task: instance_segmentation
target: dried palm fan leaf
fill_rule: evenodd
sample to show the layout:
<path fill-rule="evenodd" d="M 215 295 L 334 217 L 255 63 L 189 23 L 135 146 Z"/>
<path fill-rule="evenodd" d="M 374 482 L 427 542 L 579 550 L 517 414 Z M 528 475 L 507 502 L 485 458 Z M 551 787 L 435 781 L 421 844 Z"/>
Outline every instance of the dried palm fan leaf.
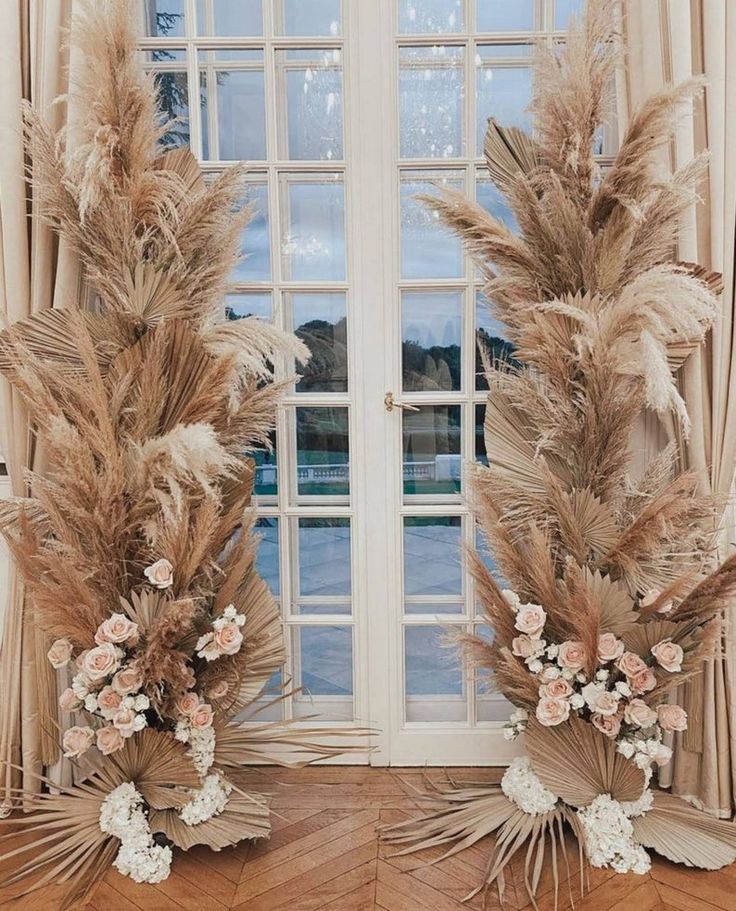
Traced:
<path fill-rule="evenodd" d="M 716 870 L 736 862 L 736 825 L 730 820 L 713 818 L 675 796 L 658 790 L 654 796 L 654 806 L 649 812 L 632 820 L 635 836 L 638 842 L 653 849 L 673 862 L 701 869 Z"/>
<path fill-rule="evenodd" d="M 168 171 L 178 176 L 183 185 L 183 196 L 195 194 L 199 195 L 205 192 L 206 187 L 201 166 L 188 146 L 182 146 L 167 151 L 155 158 L 153 162 L 153 169 L 160 171 Z"/>
<path fill-rule="evenodd" d="M 601 574 L 598 570 L 593 571 L 587 566 L 582 569 L 586 587 L 600 606 L 599 624 L 601 633 L 612 633 L 618 636 L 622 636 L 636 624 L 639 618 L 639 614 L 634 608 L 634 602 L 627 590 L 609 576 Z"/>
<path fill-rule="evenodd" d="M 153 832 L 161 832 L 182 850 L 186 851 L 197 845 L 205 845 L 215 851 L 234 845 L 246 839 L 268 838 L 271 831 L 269 806 L 267 797 L 257 794 L 247 794 L 235 788 L 223 812 L 206 821 L 193 826 L 187 825 L 175 810 L 169 809 L 154 811 L 150 817 L 150 826 Z"/>
<path fill-rule="evenodd" d="M 103 372 L 120 349 L 134 340 L 132 326 L 127 326 L 123 320 L 112 320 L 98 313 L 60 309 L 48 309 L 13 323 L 12 327 L 0 333 L 0 372 L 8 373 L 14 369 L 16 364 L 15 348 L 19 343 L 34 356 L 56 365 L 61 369 L 80 371 L 83 367 L 78 341 L 79 320 L 83 322 L 90 336 L 100 368 Z"/>
<path fill-rule="evenodd" d="M 539 166 L 539 159 L 534 140 L 525 132 L 517 127 L 503 127 L 492 117 L 489 118 L 484 140 L 484 153 L 491 179 L 504 192 L 519 173 L 529 175 Z"/>
<path fill-rule="evenodd" d="M 164 319 L 191 319 L 197 316 L 196 310 L 192 307 L 186 291 L 178 287 L 171 277 L 150 263 L 140 262 L 124 276 L 124 292 L 130 314 L 150 329 Z"/>
<path fill-rule="evenodd" d="M 299 767 L 317 762 L 323 759 L 343 755 L 352 755 L 366 752 L 365 744 L 358 741 L 376 732 L 369 729 L 334 727 L 327 734 L 324 728 L 316 727 L 296 726 L 288 722 L 276 721 L 261 723 L 231 724 L 217 728 L 215 752 L 215 765 L 224 769 L 238 769 L 257 763 L 290 767 Z M 304 723 L 317 719 L 306 716 L 299 720 Z"/>
<path fill-rule="evenodd" d="M 547 729 L 533 719 L 529 723 L 526 742 L 526 750 L 536 774 L 546 787 L 567 803 L 575 807 L 585 807 L 601 794 L 609 794 L 613 799 L 624 802 L 639 800 L 645 785 L 644 772 L 616 751 L 615 743 L 605 737 L 590 724 L 573 715 L 566 722 Z M 571 775 L 571 757 L 575 757 L 575 774 Z"/>

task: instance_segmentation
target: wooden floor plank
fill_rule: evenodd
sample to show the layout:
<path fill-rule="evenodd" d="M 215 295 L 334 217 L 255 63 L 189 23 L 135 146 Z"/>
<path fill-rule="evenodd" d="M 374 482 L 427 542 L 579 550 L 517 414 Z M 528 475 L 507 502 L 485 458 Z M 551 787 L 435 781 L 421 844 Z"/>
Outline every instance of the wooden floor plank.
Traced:
<path fill-rule="evenodd" d="M 420 813 L 414 787 L 421 787 L 427 776 L 438 782 L 444 773 L 438 769 L 371 769 L 366 767 L 322 766 L 301 769 L 262 769 L 252 777 L 252 786 L 273 797 L 272 839 L 242 844 L 215 853 L 201 846 L 175 856 L 170 879 L 156 885 L 138 884 L 110 869 L 91 896 L 87 911 L 344 911 L 502 911 L 495 890 L 465 904 L 461 900 L 484 879 L 493 841 L 487 838 L 456 856 L 438 861 L 445 848 L 436 848 L 416 855 L 392 856 L 396 848 L 378 844 L 378 824 L 392 824 Z M 577 847 L 571 840 L 568 855 L 576 911 L 736 911 L 736 867 L 714 872 L 692 870 L 655 858 L 650 875 L 618 875 L 608 869 L 588 870 L 586 895 L 580 898 Z M 0 887 L 0 911 L 58 911 L 63 890 L 55 886 L 12 901 L 13 890 Z M 524 851 L 508 867 L 504 911 L 533 911 L 524 886 Z M 551 869 L 544 870 L 537 898 L 537 911 L 554 911 L 555 901 Z M 497 781 L 501 773 L 498 769 L 448 769 L 455 781 Z M 570 909 L 566 868 L 561 859 L 559 867 L 560 890 L 557 911 Z M 29 836 L 20 834 L 3 846 L 8 851 Z M 0 868 L 0 881 L 12 873 L 12 860 Z"/>

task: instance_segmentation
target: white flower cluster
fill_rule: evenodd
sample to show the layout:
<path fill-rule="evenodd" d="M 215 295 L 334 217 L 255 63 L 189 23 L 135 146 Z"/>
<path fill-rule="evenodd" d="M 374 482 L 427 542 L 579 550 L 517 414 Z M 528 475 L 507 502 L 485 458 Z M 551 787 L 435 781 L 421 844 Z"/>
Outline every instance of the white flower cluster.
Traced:
<path fill-rule="evenodd" d="M 189 744 L 190 748 L 188 752 L 192 759 L 195 768 L 201 777 L 205 776 L 214 762 L 214 753 L 216 738 L 213 727 L 201 728 L 194 728 L 190 726 L 188 719 L 182 719 L 177 723 L 174 735 L 178 741 Z"/>
<path fill-rule="evenodd" d="M 533 771 L 528 757 L 518 757 L 513 760 L 504 774 L 501 783 L 501 788 L 506 797 L 517 805 L 522 811 L 531 815 L 541 815 L 551 812 L 557 804 L 557 797 L 542 784 Z"/>
<path fill-rule="evenodd" d="M 101 831 L 120 840 L 121 845 L 113 865 L 124 875 L 130 876 L 136 882 L 158 883 L 168 877 L 172 860 L 171 848 L 154 844 L 143 805 L 143 798 L 132 783 L 123 783 L 113 790 L 102 803 L 99 822 Z"/>
<path fill-rule="evenodd" d="M 670 761 L 672 754 L 672 749 L 662 742 L 662 730 L 656 724 L 648 731 L 649 735 L 645 740 L 635 736 L 619 740 L 617 744 L 617 750 L 628 759 L 632 759 L 637 766 L 644 770 L 650 770 L 653 762 L 660 766 L 666 765 Z"/>
<path fill-rule="evenodd" d="M 633 827 L 623 805 L 606 794 L 600 794 L 589 806 L 579 810 L 577 815 L 582 827 L 587 857 L 592 866 L 597 867 L 611 866 L 618 873 L 632 872 L 643 875 L 649 871 L 651 864 L 650 858 L 644 848 L 633 840 Z M 644 797 L 633 806 L 645 805 Z"/>
<path fill-rule="evenodd" d="M 202 823 L 223 812 L 226 806 L 233 786 L 217 772 L 206 776 L 200 789 L 194 792 L 192 798 L 179 812 L 179 816 L 187 825 L 192 826 Z"/>
<path fill-rule="evenodd" d="M 510 715 L 508 720 L 504 726 L 503 735 L 505 740 L 512 741 L 526 730 L 528 719 L 528 712 L 522 708 L 518 708 Z"/>

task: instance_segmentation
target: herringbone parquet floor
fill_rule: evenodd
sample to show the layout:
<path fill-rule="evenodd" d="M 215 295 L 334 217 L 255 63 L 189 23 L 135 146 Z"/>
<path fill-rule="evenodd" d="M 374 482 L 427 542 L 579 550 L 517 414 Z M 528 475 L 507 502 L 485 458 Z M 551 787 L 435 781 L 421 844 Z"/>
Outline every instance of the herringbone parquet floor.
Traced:
<path fill-rule="evenodd" d="M 463 905 L 460 900 L 480 881 L 490 845 L 477 846 L 436 866 L 427 866 L 428 857 L 392 857 L 376 840 L 376 825 L 397 821 L 416 811 L 406 783 L 419 783 L 422 774 L 416 770 L 387 770 L 358 767 L 323 767 L 300 770 L 269 770 L 264 789 L 274 794 L 274 833 L 269 843 L 239 846 L 216 854 L 201 848 L 176 856 L 170 878 L 155 886 L 137 884 L 111 870 L 97 886 L 86 908 L 90 911 L 285 911 L 479 911 L 484 907 L 480 896 Z M 581 899 L 579 877 L 573 876 L 573 895 L 577 911 L 736 911 L 736 867 L 715 873 L 690 870 L 655 859 L 651 875 L 615 875 L 607 871 L 592 871 L 586 896 Z M 47 890 L 11 901 L 9 889 L 0 887 L 0 908 L 15 911 L 53 911 L 59 903 L 57 890 Z M 508 877 L 505 908 L 509 911 L 532 911 L 525 892 L 521 864 L 516 864 Z M 551 876 L 545 877 L 538 901 L 539 911 L 554 911 Z M 472 780 L 495 780 L 500 773 L 496 770 L 466 770 Z M 566 884 L 560 892 L 559 911 L 571 908 Z M 501 908 L 494 892 L 488 899 L 487 909 Z"/>

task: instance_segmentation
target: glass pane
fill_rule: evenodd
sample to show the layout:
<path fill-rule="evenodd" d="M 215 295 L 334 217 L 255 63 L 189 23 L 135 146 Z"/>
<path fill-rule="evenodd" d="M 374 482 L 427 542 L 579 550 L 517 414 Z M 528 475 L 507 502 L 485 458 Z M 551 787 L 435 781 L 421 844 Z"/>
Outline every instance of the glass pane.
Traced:
<path fill-rule="evenodd" d="M 295 49 L 276 52 L 276 61 L 279 77 L 285 87 L 286 104 L 281 107 L 282 118 L 280 143 L 283 157 L 298 160 L 330 160 L 343 158 L 343 106 L 341 50 L 336 49 Z"/>
<path fill-rule="evenodd" d="M 158 104 L 163 122 L 168 122 L 168 129 L 160 141 L 162 145 L 171 147 L 186 146 L 190 145 L 190 127 L 187 72 L 183 71 L 167 71 L 155 71 L 155 81 L 158 93 Z M 163 50 L 152 52 L 152 56 L 160 57 L 169 53 L 178 53 Z"/>
<path fill-rule="evenodd" d="M 261 517 L 256 522 L 256 532 L 261 538 L 258 549 L 256 565 L 259 573 L 269 587 L 273 595 L 278 598 L 280 594 L 280 558 L 279 535 L 279 519 L 274 517 Z"/>
<path fill-rule="evenodd" d="M 278 490 L 276 434 L 273 430 L 270 435 L 271 448 L 254 450 L 250 454 L 255 461 L 256 473 L 254 488 L 254 493 L 267 502 L 271 502 L 275 500 Z"/>
<path fill-rule="evenodd" d="M 406 516 L 403 524 L 404 570 L 404 596 L 451 595 L 461 595 L 463 590 L 463 572 L 461 558 L 462 521 L 460 516 Z"/>
<path fill-rule="evenodd" d="M 295 715 L 314 714 L 351 716 L 353 687 L 352 630 L 350 626 L 309 626 L 296 627 L 293 631 L 294 674 L 294 688 L 304 688 L 293 700 Z"/>
<path fill-rule="evenodd" d="M 240 37 L 259 36 L 263 34 L 263 24 L 261 0 L 197 0 L 197 31 L 199 35 L 213 36 Z"/>
<path fill-rule="evenodd" d="M 235 282 L 260 281 L 271 281 L 270 240 L 268 218 L 268 189 L 265 180 L 261 182 L 252 181 L 247 184 L 246 201 L 252 208 L 252 217 L 244 229 L 241 242 L 242 257 L 236 265 L 231 279 Z"/>
<path fill-rule="evenodd" d="M 462 0 L 399 0 L 399 32 L 404 33 L 418 34 L 425 33 L 445 33 L 461 31 L 463 25 Z"/>
<path fill-rule="evenodd" d="M 402 362 L 403 390 L 409 391 L 459 390 L 461 382 L 462 292 L 402 292 Z"/>
<path fill-rule="evenodd" d="M 569 23 L 570 17 L 574 15 L 579 18 L 584 8 L 584 0 L 555 0 L 555 29 L 559 30 L 563 30 L 567 29 Z"/>
<path fill-rule="evenodd" d="M 300 367 L 301 378 L 296 385 L 296 392 L 346 392 L 348 387 L 348 365 L 346 299 L 343 293 L 305 294 L 299 293 L 290 296 L 295 334 L 309 347 L 311 354 L 310 362 Z"/>
<path fill-rule="evenodd" d="M 463 271 L 463 255 L 460 240 L 438 224 L 438 217 L 414 197 L 419 194 L 437 196 L 437 184 L 454 189 L 463 189 L 462 175 L 455 171 L 404 171 L 401 175 L 400 193 L 401 205 L 401 277 L 405 279 L 444 278 L 462 277 Z"/>
<path fill-rule="evenodd" d="M 464 52 L 462 48 L 440 45 L 429 47 L 401 47 L 400 52 L 399 96 L 400 114 L 400 156 L 406 158 L 442 158 L 461 157 L 464 153 L 463 108 L 464 86 Z"/>
<path fill-rule="evenodd" d="M 511 231 L 518 232 L 518 224 L 514 215 L 507 203 L 504 196 L 492 180 L 488 172 L 484 169 L 477 172 L 476 181 L 476 199 L 479 204 L 508 227 Z"/>
<path fill-rule="evenodd" d="M 351 596 L 351 539 L 350 520 L 346 518 L 298 518 L 298 594 L 299 598 L 310 597 L 318 599 L 330 596 Z"/>
<path fill-rule="evenodd" d="M 488 466 L 488 459 L 486 449 L 484 433 L 484 428 L 486 405 L 475 405 L 475 450 L 474 455 L 476 461 L 484 465 Z"/>
<path fill-rule="evenodd" d="M 144 0 L 144 23 L 143 34 L 147 36 L 180 37 L 185 35 L 185 0 Z"/>
<path fill-rule="evenodd" d="M 491 361 L 498 360 L 515 361 L 513 345 L 505 337 L 505 328 L 502 322 L 494 317 L 490 312 L 487 300 L 480 290 L 476 295 L 476 389 L 483 390 L 488 388 L 485 377 L 481 354 L 481 348 L 485 351 Z"/>
<path fill-rule="evenodd" d="M 337 174 L 311 176 L 281 175 L 281 202 L 283 214 L 282 259 L 285 279 L 300 281 L 340 281 L 345 279 L 346 270 L 345 259 L 344 190 L 341 176 Z"/>
<path fill-rule="evenodd" d="M 492 688 L 492 673 L 490 669 L 476 668 L 475 675 L 476 720 L 480 722 L 506 721 L 513 708 L 507 700 Z M 480 638 L 490 643 L 493 641 L 493 630 L 487 624 L 480 624 L 474 627 L 474 634 Z"/>
<path fill-rule="evenodd" d="M 467 714 L 463 674 L 456 648 L 443 645 L 444 629 L 435 625 L 419 625 L 405 627 L 405 682 L 406 722 L 465 721 Z"/>
<path fill-rule="evenodd" d="M 420 407 L 417 412 L 403 411 L 403 466 L 404 494 L 452 494 L 460 491 L 462 462 L 461 451 L 461 405 L 430 405 Z"/>
<path fill-rule="evenodd" d="M 507 127 L 516 126 L 531 132 L 531 118 L 526 109 L 531 101 L 532 79 L 531 67 L 494 66 L 488 63 L 487 47 L 479 45 L 476 56 L 477 77 L 476 82 L 476 154 L 482 157 L 484 139 L 488 118 L 493 116 L 500 125 Z"/>
<path fill-rule="evenodd" d="M 200 51 L 198 55 L 200 78 L 200 96 L 202 131 L 202 155 L 204 159 L 221 160 L 261 160 L 266 158 L 265 98 L 263 61 L 263 52 L 259 50 L 237 52 L 221 51 Z M 238 69 L 230 69 L 219 61 L 224 54 L 232 60 L 236 53 L 241 61 L 244 54 L 248 55 Z"/>
<path fill-rule="evenodd" d="M 268 322 L 272 320 L 273 314 L 271 292 L 239 292 L 226 295 L 226 318 L 231 319 L 237 319 L 247 317 L 256 317 Z"/>
<path fill-rule="evenodd" d="M 297 479 L 298 495 L 345 496 L 349 495 L 349 449 L 348 408 L 300 407 L 296 409 Z"/>
<path fill-rule="evenodd" d="M 476 19 L 478 32 L 507 32 L 525 30 L 535 30 L 535 0 L 514 0 L 510 2 L 506 0 L 476 0 L 477 10 Z"/>
<path fill-rule="evenodd" d="M 341 19 L 340 0 L 281 0 L 282 12 L 283 34 L 291 36 L 335 36 L 340 34 L 341 28 Z"/>

